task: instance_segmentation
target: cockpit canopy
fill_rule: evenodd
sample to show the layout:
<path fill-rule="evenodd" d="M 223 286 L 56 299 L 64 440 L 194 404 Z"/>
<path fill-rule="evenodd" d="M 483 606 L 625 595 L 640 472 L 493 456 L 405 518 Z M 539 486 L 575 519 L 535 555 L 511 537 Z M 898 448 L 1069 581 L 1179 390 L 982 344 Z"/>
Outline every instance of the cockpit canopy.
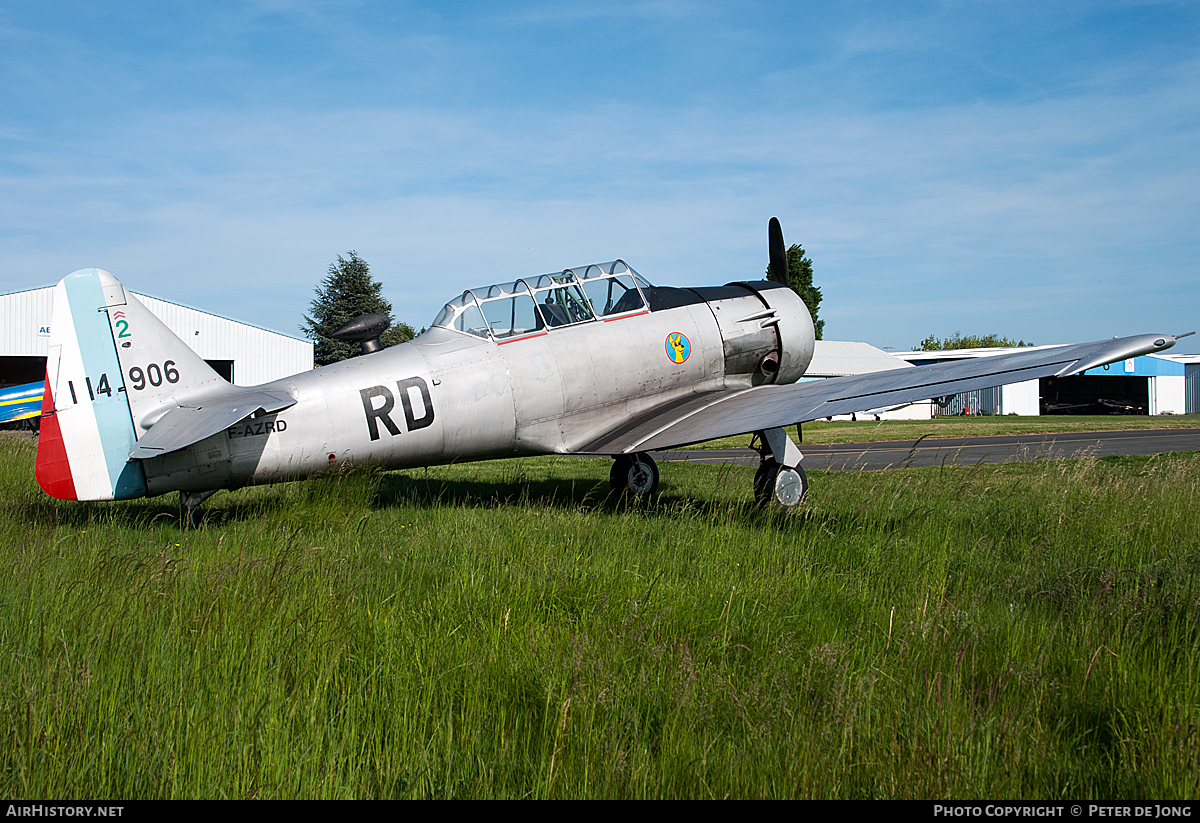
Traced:
<path fill-rule="evenodd" d="M 445 305 L 432 324 L 476 336 L 501 341 L 558 327 L 594 321 L 647 310 L 645 290 L 651 288 L 650 284 L 623 261 L 617 260 L 470 290 Z"/>

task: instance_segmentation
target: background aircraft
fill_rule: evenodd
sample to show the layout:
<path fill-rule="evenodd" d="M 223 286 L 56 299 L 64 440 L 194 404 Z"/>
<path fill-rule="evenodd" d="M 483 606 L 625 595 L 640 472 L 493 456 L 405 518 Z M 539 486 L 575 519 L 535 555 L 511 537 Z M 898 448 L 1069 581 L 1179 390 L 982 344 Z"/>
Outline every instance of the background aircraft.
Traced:
<path fill-rule="evenodd" d="M 179 491 L 189 510 L 218 489 L 289 480 L 365 462 L 396 468 L 539 454 L 611 455 L 613 488 L 642 496 L 655 492 L 659 471 L 647 452 L 747 432 L 760 434 L 762 460 L 754 482 L 757 499 L 784 507 L 799 505 L 808 489 L 800 451 L 783 429 L 795 423 L 1051 375 L 1062 375 L 1173 346 L 1173 335 L 1148 335 L 798 384 L 814 353 L 814 329 L 808 310 L 789 284 L 782 232 L 773 218 L 770 225 L 770 279 L 701 288 L 655 287 L 620 260 L 469 290 L 446 304 L 428 331 L 413 341 L 255 387 L 229 385 L 105 271 L 84 268 L 56 285 L 36 473 L 42 489 L 61 500 L 119 500 Z M 343 329 L 370 350 L 383 325 L 368 316 Z"/>
<path fill-rule="evenodd" d="M 0 391 L 0 423 L 6 423 L 27 420 L 32 420 L 38 417 L 42 406 L 44 382 L 37 382 L 9 387 Z"/>

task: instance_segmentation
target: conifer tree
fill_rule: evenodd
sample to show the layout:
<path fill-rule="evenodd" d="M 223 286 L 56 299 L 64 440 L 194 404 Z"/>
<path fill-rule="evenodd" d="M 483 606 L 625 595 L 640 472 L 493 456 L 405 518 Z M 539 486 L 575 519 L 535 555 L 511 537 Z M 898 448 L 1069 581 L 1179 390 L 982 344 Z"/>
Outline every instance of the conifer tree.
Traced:
<path fill-rule="evenodd" d="M 327 276 L 316 290 L 316 297 L 311 304 L 311 315 L 306 315 L 301 329 L 305 336 L 314 341 L 314 361 L 317 366 L 329 365 L 356 355 L 360 352 L 360 344 L 332 339 L 330 335 L 341 325 L 363 314 L 378 313 L 387 315 L 394 323 L 381 338 L 381 343 L 386 347 L 410 340 L 415 336 L 412 327 L 404 323 L 395 323 L 390 302 L 382 296 L 382 284 L 373 280 L 367 263 L 351 249 L 348 259 L 338 256 L 336 263 L 330 265 Z"/>

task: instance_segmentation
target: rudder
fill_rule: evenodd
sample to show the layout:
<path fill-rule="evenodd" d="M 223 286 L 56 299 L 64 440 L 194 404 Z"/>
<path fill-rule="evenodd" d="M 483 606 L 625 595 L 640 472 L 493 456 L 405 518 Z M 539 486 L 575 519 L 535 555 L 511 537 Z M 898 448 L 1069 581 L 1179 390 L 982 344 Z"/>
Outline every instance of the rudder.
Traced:
<path fill-rule="evenodd" d="M 226 383 L 109 273 L 95 268 L 72 272 L 55 287 L 41 429 L 36 466 L 36 479 L 47 494 L 60 499 L 117 500 L 145 496 L 146 484 L 141 463 L 128 457 L 139 437 L 162 413 L 176 406 L 182 396 L 195 396 Z"/>

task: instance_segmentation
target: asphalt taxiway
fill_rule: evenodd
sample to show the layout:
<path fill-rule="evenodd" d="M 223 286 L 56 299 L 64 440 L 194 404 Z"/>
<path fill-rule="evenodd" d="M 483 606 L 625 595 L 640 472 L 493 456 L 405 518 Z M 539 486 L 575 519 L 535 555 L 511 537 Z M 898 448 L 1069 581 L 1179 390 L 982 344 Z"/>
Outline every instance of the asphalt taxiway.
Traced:
<path fill-rule="evenodd" d="M 799 444 L 806 469 L 848 471 L 1026 461 L 1086 456 L 1143 455 L 1185 451 L 1200 451 L 1200 428 L 1093 432 L 1077 432 L 960 438 L 950 438 L 815 445 Z M 758 454 L 749 448 L 672 450 L 653 454 L 657 460 L 757 466 Z"/>

